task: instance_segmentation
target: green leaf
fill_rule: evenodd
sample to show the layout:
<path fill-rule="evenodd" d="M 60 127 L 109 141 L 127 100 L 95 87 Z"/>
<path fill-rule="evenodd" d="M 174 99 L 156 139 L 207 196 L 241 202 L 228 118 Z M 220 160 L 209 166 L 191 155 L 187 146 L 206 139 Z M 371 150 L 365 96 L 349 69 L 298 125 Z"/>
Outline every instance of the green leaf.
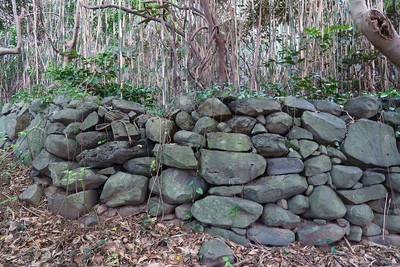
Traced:
<path fill-rule="evenodd" d="M 204 195 L 202 194 L 204 193 L 202 188 L 196 188 L 196 193 L 200 195 Z"/>

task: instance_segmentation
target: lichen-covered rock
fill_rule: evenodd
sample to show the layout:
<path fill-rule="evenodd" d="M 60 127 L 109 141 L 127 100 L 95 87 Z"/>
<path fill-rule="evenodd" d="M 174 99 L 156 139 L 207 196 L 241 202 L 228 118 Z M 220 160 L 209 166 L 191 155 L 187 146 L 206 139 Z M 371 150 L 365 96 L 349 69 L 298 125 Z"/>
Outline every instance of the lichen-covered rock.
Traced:
<path fill-rule="evenodd" d="M 278 228 L 268 227 L 261 225 L 256 224 L 251 226 L 247 231 L 247 238 L 252 241 L 258 243 L 265 245 L 276 246 L 285 246 L 295 241 L 295 234 L 291 230 Z"/>
<path fill-rule="evenodd" d="M 377 122 L 365 119 L 361 119 L 348 126 L 348 133 L 341 147 L 342 152 L 347 156 L 349 164 L 360 167 L 366 167 L 370 166 L 381 167 L 388 167 L 398 165 L 400 165 L 400 155 L 396 145 L 396 141 L 393 128 L 391 126 Z"/>
<path fill-rule="evenodd" d="M 288 200 L 288 210 L 289 210 L 293 213 L 298 215 L 303 213 L 309 208 L 310 204 L 309 198 L 303 195 L 296 195 Z"/>
<path fill-rule="evenodd" d="M 260 218 L 261 222 L 263 222 L 266 226 L 273 227 L 282 227 L 288 229 L 292 229 L 296 227 L 301 221 L 300 217 L 296 215 L 289 210 L 286 210 L 276 205 L 271 203 L 264 206 L 263 212 Z"/>
<path fill-rule="evenodd" d="M 218 239 L 212 239 L 203 243 L 199 251 L 200 260 L 203 266 L 212 267 L 216 267 L 223 266 L 226 262 L 222 258 L 227 257 L 229 262 L 233 263 L 235 259 L 234 252 L 222 241 Z"/>
<path fill-rule="evenodd" d="M 256 119 L 248 116 L 236 116 L 226 122 L 228 126 L 232 129 L 232 132 L 236 133 L 240 133 L 248 135 L 251 133 L 256 123 Z"/>
<path fill-rule="evenodd" d="M 175 132 L 175 123 L 171 120 L 163 118 L 158 117 L 154 117 L 149 119 L 148 119 L 146 123 L 146 137 L 155 142 L 162 143 L 166 143 L 171 140 Z"/>
<path fill-rule="evenodd" d="M 193 132 L 182 130 L 175 133 L 173 138 L 174 142 L 180 145 L 186 145 L 191 147 L 200 148 L 204 148 L 206 145 L 206 139 L 203 135 Z"/>
<path fill-rule="evenodd" d="M 322 112 L 313 112 L 305 111 L 301 117 L 302 125 L 304 128 L 312 133 L 315 140 L 321 144 L 330 145 L 334 144 L 334 142 L 340 142 L 344 139 L 346 132 L 346 123 L 339 118 L 331 114 Z"/>
<path fill-rule="evenodd" d="M 229 105 L 230 110 L 236 115 L 243 115 L 248 116 L 255 117 L 259 115 L 267 115 L 281 110 L 281 105 L 276 101 L 272 99 L 263 98 L 259 99 L 254 99 L 250 98 L 248 99 L 244 99 L 240 100 L 232 101 Z"/>
<path fill-rule="evenodd" d="M 165 144 L 160 146 L 160 159 L 161 163 L 167 166 L 176 168 L 185 169 L 197 169 L 198 165 L 198 162 L 194 155 L 192 148 L 188 146 L 182 146 L 174 144 Z"/>
<path fill-rule="evenodd" d="M 76 192 L 86 190 L 97 189 L 107 181 L 108 177 L 104 175 L 99 174 L 92 170 L 82 167 L 72 170 L 66 171 L 62 177 L 59 182 L 60 186 L 64 188 L 67 191 L 72 192 Z"/>
<path fill-rule="evenodd" d="M 185 130 L 189 131 L 193 130 L 194 126 L 195 126 L 195 122 L 191 115 L 188 113 L 184 111 L 182 111 L 178 113 L 175 119 L 175 121 L 177 125 L 181 130 Z"/>
<path fill-rule="evenodd" d="M 72 160 L 79 154 L 80 150 L 79 145 L 75 139 L 66 138 L 65 136 L 52 134 L 52 135 L 47 136 L 45 140 L 45 147 L 48 152 L 60 158 L 67 160 Z"/>
<path fill-rule="evenodd" d="M 289 198 L 295 195 L 304 193 L 308 186 L 305 178 L 297 174 L 287 174 L 289 175 L 269 176 L 263 177 L 249 184 L 244 186 L 243 190 L 242 195 L 245 199 L 248 199 L 262 204 L 275 202 L 280 199 L 284 199 Z"/>
<path fill-rule="evenodd" d="M 278 112 L 270 114 L 266 118 L 266 128 L 268 132 L 283 135 L 287 134 L 293 125 L 293 118 L 288 114 L 284 112 Z"/>
<path fill-rule="evenodd" d="M 202 149 L 201 152 L 200 165 L 200 169 L 199 173 L 208 183 L 216 185 L 222 185 L 243 184 L 248 182 L 263 174 L 266 168 L 266 161 L 262 156 L 252 153 L 240 153 L 234 152 L 214 151 Z"/>
<path fill-rule="evenodd" d="M 164 201 L 158 197 L 151 197 L 148 202 L 147 209 L 147 214 L 152 217 L 162 216 L 173 213 L 176 206 L 177 205 L 170 204 Z"/>
<path fill-rule="evenodd" d="M 331 220 L 343 217 L 346 213 L 346 208 L 342 201 L 330 187 L 323 185 L 315 188 L 309 197 L 310 208 L 303 214 L 306 218 L 318 219 Z"/>
<path fill-rule="evenodd" d="M 217 131 L 217 127 L 218 123 L 215 119 L 208 117 L 201 117 L 196 123 L 194 129 L 193 127 L 193 132 L 204 136 L 206 133 L 213 132 Z"/>
<path fill-rule="evenodd" d="M 365 96 L 361 96 L 351 99 L 349 99 L 344 105 L 344 109 L 352 116 L 358 119 L 361 118 L 370 118 L 376 115 L 378 111 L 379 107 L 379 104 L 376 98 Z"/>
<path fill-rule="evenodd" d="M 134 175 L 127 173 L 122 172 L 118 172 L 110 177 L 105 184 L 102 193 L 99 199 L 109 207 L 115 207 L 125 205 L 137 205 L 142 203 L 146 200 L 147 192 L 148 179 L 144 176 Z"/>
<path fill-rule="evenodd" d="M 247 246 L 251 243 L 250 242 L 247 238 L 232 231 L 225 229 L 217 227 L 212 226 L 211 228 L 206 231 L 209 235 L 220 237 L 230 240 L 235 243 L 243 246 Z"/>
<path fill-rule="evenodd" d="M 346 233 L 346 228 L 338 226 L 337 224 L 330 223 L 323 225 L 319 225 L 314 223 L 304 222 L 299 228 L 296 234 L 297 236 L 297 240 L 303 244 L 308 245 L 328 245 L 333 243 L 342 239 Z"/>
<path fill-rule="evenodd" d="M 265 133 L 266 134 L 261 134 L 254 136 L 251 138 L 254 146 L 259 154 L 263 156 L 263 157 L 272 158 L 285 156 L 289 151 L 288 147 L 287 146 L 287 139 L 277 134 L 273 134 Z"/>
<path fill-rule="evenodd" d="M 198 109 L 198 113 L 203 117 L 208 117 L 213 118 L 218 121 L 225 121 L 231 118 L 232 118 L 232 114 L 228 107 L 217 98 L 210 98 L 206 100 L 200 105 Z"/>
<path fill-rule="evenodd" d="M 99 106 L 97 103 L 93 102 L 82 101 L 76 105 L 76 110 L 77 112 L 76 117 L 77 121 L 81 122 L 85 120 L 88 115 L 98 110 Z"/>
<path fill-rule="evenodd" d="M 140 133 L 138 127 L 133 124 L 128 122 L 118 121 L 112 121 L 111 123 L 111 127 L 114 141 L 127 141 L 136 140 L 140 138 Z"/>
<path fill-rule="evenodd" d="M 212 196 L 208 196 L 203 199 L 196 201 L 193 205 L 191 209 L 192 214 L 198 221 L 215 226 L 224 228 L 231 227 L 245 228 L 258 219 L 261 215 L 263 211 L 263 208 L 260 204 L 244 199 L 230 197 Z"/>
<path fill-rule="evenodd" d="M 208 148 L 211 149 L 222 150 L 226 151 L 239 152 L 250 152 L 253 147 L 251 140 L 251 138 L 247 135 L 236 133 L 225 133 L 216 132 L 212 133 L 207 133 L 207 140 Z"/>
<path fill-rule="evenodd" d="M 309 131 L 305 129 L 298 126 L 293 126 L 290 130 L 287 136 L 288 139 L 300 139 L 313 140 L 313 134 Z"/>

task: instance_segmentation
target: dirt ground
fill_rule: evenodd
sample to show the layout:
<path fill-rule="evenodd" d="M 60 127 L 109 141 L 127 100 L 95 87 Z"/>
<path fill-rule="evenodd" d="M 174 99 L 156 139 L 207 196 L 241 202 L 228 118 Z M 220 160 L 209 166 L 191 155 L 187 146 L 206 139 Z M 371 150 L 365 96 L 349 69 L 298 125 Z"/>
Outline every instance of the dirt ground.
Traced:
<path fill-rule="evenodd" d="M 171 221 L 160 221 L 160 219 L 149 218 L 144 214 L 123 218 L 118 215 L 112 216 L 102 215 L 98 217 L 99 222 L 96 226 L 85 227 L 83 220 L 66 220 L 60 216 L 54 215 L 47 210 L 46 198 L 42 199 L 41 204 L 37 207 L 30 206 L 18 200 L 18 194 L 33 182 L 29 176 L 30 171 L 27 167 L 17 164 L 14 159 L 3 152 L 0 158 L 0 267 L 38 266 L 42 267 L 51 266 L 137 266 L 160 267 L 176 266 L 181 267 L 202 266 L 199 260 L 198 253 L 202 243 L 212 237 L 175 220 Z M 400 266 L 400 253 L 399 248 L 382 246 L 364 241 L 358 244 L 351 244 L 344 241 L 328 246 L 319 247 L 303 246 L 297 242 L 285 247 L 270 247 L 254 244 L 248 247 L 244 247 L 231 242 L 225 241 L 235 254 L 235 262 L 228 263 L 224 266 L 364 266 Z"/>

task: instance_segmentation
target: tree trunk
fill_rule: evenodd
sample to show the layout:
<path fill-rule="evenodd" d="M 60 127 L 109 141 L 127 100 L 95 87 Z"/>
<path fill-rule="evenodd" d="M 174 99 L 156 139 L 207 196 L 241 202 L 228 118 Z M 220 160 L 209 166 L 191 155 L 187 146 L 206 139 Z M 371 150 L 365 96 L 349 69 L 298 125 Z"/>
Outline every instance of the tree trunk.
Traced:
<path fill-rule="evenodd" d="M 400 36 L 396 32 L 390 20 L 381 12 L 375 9 L 368 9 L 365 3 L 365 0 L 349 0 L 349 10 L 355 25 L 366 38 L 393 63 L 398 67 L 400 67 Z"/>
<path fill-rule="evenodd" d="M 14 18 L 15 26 L 17 37 L 17 43 L 16 47 L 12 48 L 6 48 L 0 47 L 0 56 L 6 55 L 9 54 L 17 54 L 21 53 L 22 43 L 23 43 L 21 27 L 21 21 L 24 15 L 22 11 L 20 16 L 17 12 L 17 8 L 16 1 L 14 0 L 12 0 L 12 6 Z"/>

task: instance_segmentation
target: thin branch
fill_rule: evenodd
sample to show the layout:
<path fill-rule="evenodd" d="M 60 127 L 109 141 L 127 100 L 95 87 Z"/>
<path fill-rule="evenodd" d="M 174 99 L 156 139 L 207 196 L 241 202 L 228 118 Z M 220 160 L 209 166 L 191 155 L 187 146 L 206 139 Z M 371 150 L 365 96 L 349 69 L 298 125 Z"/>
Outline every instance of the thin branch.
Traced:
<path fill-rule="evenodd" d="M 20 15 L 18 15 L 17 10 L 16 0 L 12 0 L 12 5 L 14 18 L 16 31 L 17 37 L 17 43 L 16 47 L 12 48 L 6 48 L 0 47 L 0 56 L 3 56 L 9 54 L 17 54 L 21 53 L 22 43 L 23 43 L 21 27 L 21 20 L 22 20 L 24 16 L 24 12 L 22 11 Z"/>

